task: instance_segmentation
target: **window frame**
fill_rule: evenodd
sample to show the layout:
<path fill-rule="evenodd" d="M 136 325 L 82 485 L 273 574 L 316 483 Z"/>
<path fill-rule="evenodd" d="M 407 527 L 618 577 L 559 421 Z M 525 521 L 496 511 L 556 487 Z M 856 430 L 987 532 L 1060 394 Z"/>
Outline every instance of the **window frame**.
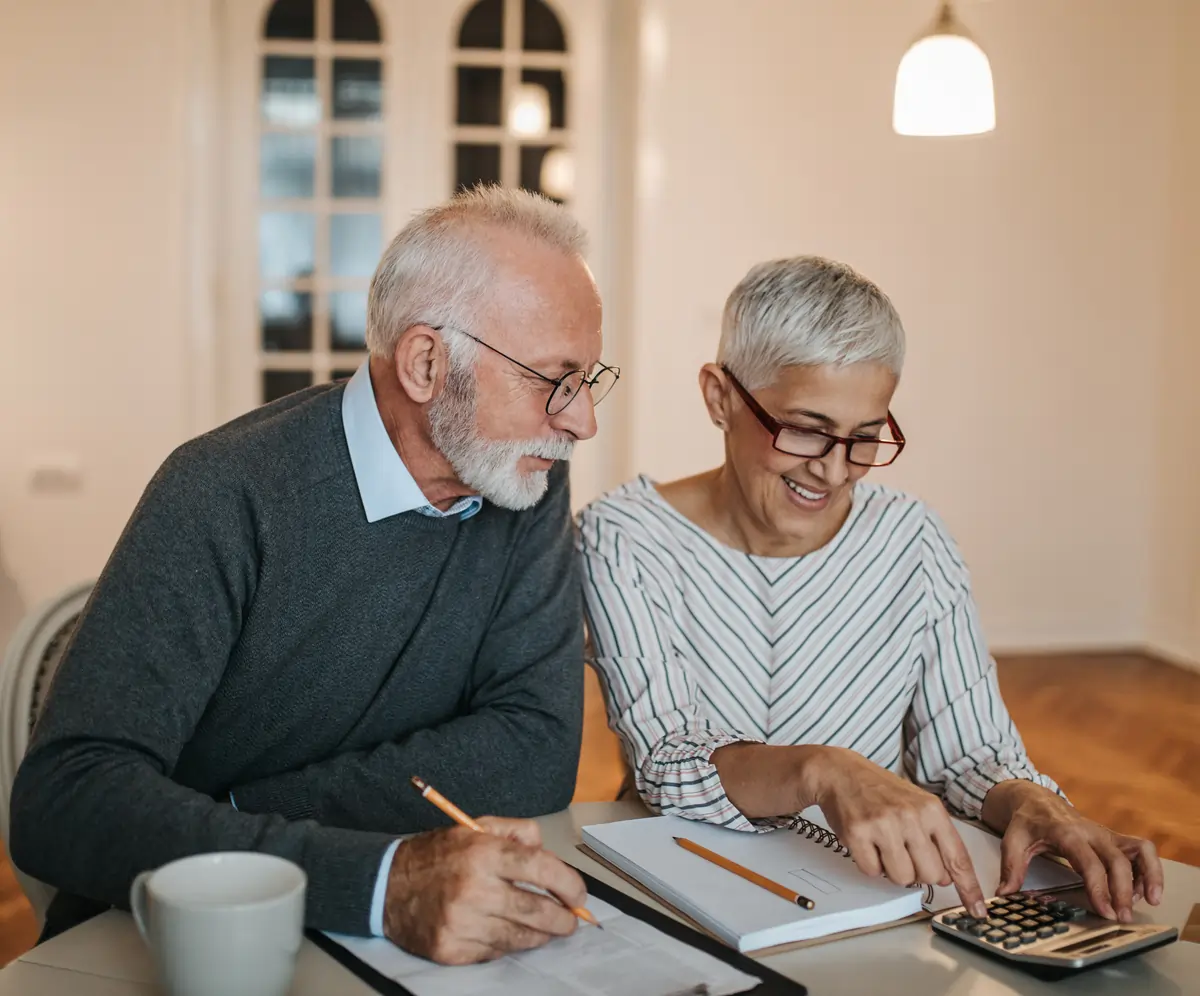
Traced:
<path fill-rule="evenodd" d="M 260 39 L 271 0 L 197 0 L 196 29 L 212 38 L 211 51 L 204 52 L 188 121 L 197 155 L 188 162 L 190 189 L 204 191 L 181 209 L 181 217 L 202 222 L 193 228 L 194 255 L 209 262 L 204 272 L 197 268 L 180 277 L 195 286 L 190 354 L 208 362 L 192 368 L 191 387 L 197 432 L 241 415 L 260 404 L 260 331 L 258 323 L 258 231 Z M 629 251 L 616 248 L 628 245 L 636 186 L 631 150 L 637 57 L 635 12 L 625 0 L 550 0 L 564 28 L 571 67 L 566 99 L 576 177 L 570 208 L 589 232 L 588 260 L 605 304 L 605 357 L 620 366 L 632 355 L 624 337 L 635 319 Z M 460 22 L 473 1 L 372 0 L 383 38 L 385 123 L 383 232 L 385 242 L 417 212 L 445 199 L 453 188 L 454 79 Z M 572 496 L 576 506 L 629 476 L 628 413 L 610 402 L 599 437 L 580 448 L 572 462 Z"/>

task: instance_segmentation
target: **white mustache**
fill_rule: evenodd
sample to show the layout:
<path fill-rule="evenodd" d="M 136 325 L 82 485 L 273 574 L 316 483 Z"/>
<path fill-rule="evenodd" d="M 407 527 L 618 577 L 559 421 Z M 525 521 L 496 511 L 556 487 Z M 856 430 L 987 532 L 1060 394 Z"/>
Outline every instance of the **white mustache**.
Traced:
<path fill-rule="evenodd" d="M 536 439 L 512 444 L 522 456 L 529 456 L 553 461 L 568 460 L 572 457 L 575 440 L 568 437 L 559 437 L 548 439 Z"/>

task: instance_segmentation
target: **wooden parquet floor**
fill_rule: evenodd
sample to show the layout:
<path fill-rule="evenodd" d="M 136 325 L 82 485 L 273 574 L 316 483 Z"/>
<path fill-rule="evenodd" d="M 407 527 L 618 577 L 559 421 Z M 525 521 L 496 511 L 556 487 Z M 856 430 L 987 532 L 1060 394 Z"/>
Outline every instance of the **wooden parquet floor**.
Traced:
<path fill-rule="evenodd" d="M 1036 655 L 1000 660 L 999 673 L 1004 696 L 1036 765 L 1056 779 L 1082 811 L 1115 829 L 1151 838 L 1166 857 L 1200 866 L 1200 675 L 1138 655 Z M 594 676 L 589 671 L 583 748 L 575 796 L 580 802 L 614 798 L 624 771 L 616 738 L 607 728 L 603 705 Z M 36 937 L 35 921 L 7 862 L 0 853 L 0 965 L 30 948 Z"/>
<path fill-rule="evenodd" d="M 1200 673 L 1186 671 L 1136 654 L 1086 657 L 1031 656 L 1000 661 L 999 676 L 1003 694 L 1034 763 L 1057 780 L 1079 810 L 1114 829 L 1152 839 L 1163 856 L 1200 866 Z"/>

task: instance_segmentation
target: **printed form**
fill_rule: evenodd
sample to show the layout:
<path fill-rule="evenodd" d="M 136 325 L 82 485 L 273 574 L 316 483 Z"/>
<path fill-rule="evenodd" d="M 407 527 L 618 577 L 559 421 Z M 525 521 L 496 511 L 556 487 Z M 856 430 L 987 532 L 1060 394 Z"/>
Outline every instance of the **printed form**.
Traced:
<path fill-rule="evenodd" d="M 650 996 L 683 996 L 687 994 L 730 996 L 755 988 L 760 980 L 674 938 L 592 896 L 586 906 L 604 926 L 604 930 L 582 924 L 571 937 L 554 940 L 540 949 L 507 956 L 489 963 L 447 968 L 409 954 L 384 939 L 326 935 L 365 963 L 418 996 Z"/>

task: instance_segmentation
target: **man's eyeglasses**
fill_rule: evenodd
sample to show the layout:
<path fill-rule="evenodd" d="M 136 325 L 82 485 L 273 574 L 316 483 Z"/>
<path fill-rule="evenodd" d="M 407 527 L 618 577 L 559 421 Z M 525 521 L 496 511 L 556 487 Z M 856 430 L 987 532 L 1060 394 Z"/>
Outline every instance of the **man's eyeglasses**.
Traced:
<path fill-rule="evenodd" d="M 870 437 L 843 437 L 816 429 L 795 427 L 772 417 L 727 368 L 722 366 L 732 385 L 761 424 L 772 434 L 774 448 L 790 455 L 813 459 L 825 458 L 839 443 L 845 445 L 848 462 L 856 466 L 879 467 L 892 464 L 904 448 L 906 440 L 898 424 L 889 411 L 885 430 L 890 436 Z"/>
<path fill-rule="evenodd" d="M 620 368 L 599 364 L 596 373 L 589 377 L 587 371 L 580 369 L 570 371 L 557 378 L 549 377 L 511 357 L 478 337 L 456 326 L 448 325 L 429 325 L 435 331 L 451 330 L 464 335 L 524 370 L 553 386 L 546 403 L 546 413 L 551 416 L 559 414 L 571 403 L 584 386 L 590 387 L 593 405 L 598 405 L 615 385 L 620 375 Z"/>

